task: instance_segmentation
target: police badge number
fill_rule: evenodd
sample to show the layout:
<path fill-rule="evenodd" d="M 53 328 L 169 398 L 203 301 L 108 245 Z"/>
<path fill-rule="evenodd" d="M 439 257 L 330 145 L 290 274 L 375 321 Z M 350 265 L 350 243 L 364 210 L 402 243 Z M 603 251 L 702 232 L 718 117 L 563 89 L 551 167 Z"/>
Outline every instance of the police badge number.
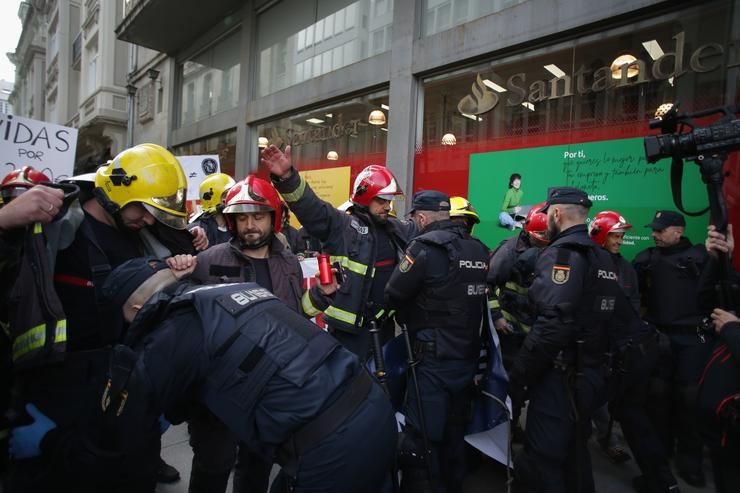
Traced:
<path fill-rule="evenodd" d="M 554 265 L 552 269 L 551 275 L 551 279 L 553 283 L 560 285 L 565 284 L 569 280 L 570 270 L 569 266 L 558 265 Z"/>

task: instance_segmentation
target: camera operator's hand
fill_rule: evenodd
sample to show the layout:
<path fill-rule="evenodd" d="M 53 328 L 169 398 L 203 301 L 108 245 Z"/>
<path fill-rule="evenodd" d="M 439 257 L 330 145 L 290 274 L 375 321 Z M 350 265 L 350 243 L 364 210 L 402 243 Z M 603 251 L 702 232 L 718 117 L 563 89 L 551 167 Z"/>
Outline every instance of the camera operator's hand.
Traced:
<path fill-rule="evenodd" d="M 282 180 L 289 178 L 292 174 L 291 146 L 286 146 L 284 152 L 274 145 L 270 145 L 270 146 L 261 151 L 260 160 L 260 164 L 267 167 L 270 173 Z"/>
<path fill-rule="evenodd" d="M 494 326 L 497 331 L 503 334 L 512 334 L 512 326 L 505 318 L 501 317 L 494 321 Z"/>
<path fill-rule="evenodd" d="M 729 322 L 740 322 L 740 318 L 736 315 L 734 313 L 723 310 L 719 308 L 715 308 L 710 316 L 713 322 L 715 329 L 716 333 L 720 333 L 724 325 Z"/>
<path fill-rule="evenodd" d="M 716 258 L 719 252 L 726 252 L 731 258 L 734 247 L 734 241 L 732 224 L 728 224 L 726 236 L 723 234 L 717 231 L 715 225 L 709 225 L 707 238 L 705 242 L 705 246 L 709 254 Z"/>

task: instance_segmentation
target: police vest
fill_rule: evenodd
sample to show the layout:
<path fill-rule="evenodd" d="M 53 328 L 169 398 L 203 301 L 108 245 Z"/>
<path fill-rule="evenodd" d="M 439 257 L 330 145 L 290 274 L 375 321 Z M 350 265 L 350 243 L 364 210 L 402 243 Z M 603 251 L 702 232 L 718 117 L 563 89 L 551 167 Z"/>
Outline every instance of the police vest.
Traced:
<path fill-rule="evenodd" d="M 648 264 L 645 281 L 647 305 L 646 319 L 661 328 L 682 327 L 696 327 L 702 318 L 702 313 L 699 306 L 699 278 L 706 259 L 706 253 L 703 245 L 694 245 L 686 249 L 669 254 L 662 253 L 655 248 L 650 248 Z"/>
<path fill-rule="evenodd" d="M 627 311 L 631 310 L 618 282 L 618 276 L 609 252 L 593 243 L 589 238 L 584 236 L 572 238 L 565 242 L 557 245 L 556 265 L 569 265 L 570 255 L 583 255 L 588 265 L 588 269 L 582 290 L 583 296 L 577 306 L 554 307 L 563 321 L 573 320 L 578 328 L 576 339 L 583 341 L 583 364 L 587 366 L 596 366 L 605 362 L 605 356 L 615 338 L 615 325 L 614 320 L 617 315 L 622 317 L 627 316 Z M 575 357 L 574 346 L 566 349 L 566 359 L 569 363 Z"/>
<path fill-rule="evenodd" d="M 488 257 L 487 248 L 477 239 L 470 237 L 464 238 L 454 231 L 439 229 L 418 236 L 415 240 L 431 246 L 444 248 L 448 256 L 448 276 L 443 282 L 433 284 L 427 283 L 414 301 L 414 307 L 408 311 L 408 328 L 413 329 L 432 328 L 437 329 L 436 340 L 436 353 L 439 358 L 465 359 L 477 356 L 479 351 L 479 331 L 484 309 L 486 305 L 486 279 L 488 267 Z"/>
<path fill-rule="evenodd" d="M 273 376 L 278 376 L 300 388 L 333 351 L 341 346 L 334 338 L 293 311 L 285 308 L 275 296 L 255 283 L 196 286 L 172 298 L 158 318 L 162 318 L 173 309 L 192 306 L 198 314 L 204 334 L 205 350 L 212 362 L 203 392 L 203 402 L 217 416 L 228 423 L 233 432 L 244 442 L 252 441 L 255 430 L 249 426 L 250 419 L 239 419 L 240 416 L 251 416 L 265 386 Z"/>

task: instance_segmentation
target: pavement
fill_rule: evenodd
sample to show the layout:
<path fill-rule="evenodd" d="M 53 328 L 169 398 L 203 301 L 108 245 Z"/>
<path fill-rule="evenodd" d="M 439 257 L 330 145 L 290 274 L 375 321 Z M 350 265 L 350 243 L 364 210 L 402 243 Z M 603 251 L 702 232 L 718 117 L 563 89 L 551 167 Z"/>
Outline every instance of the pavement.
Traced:
<path fill-rule="evenodd" d="M 610 463 L 593 439 L 589 444 L 597 493 L 629 493 L 634 492 L 631 485 L 632 478 L 640 474 L 634 459 L 620 465 Z M 162 437 L 162 456 L 168 463 L 177 468 L 182 478 L 174 484 L 158 484 L 157 493 L 187 493 L 192 454 L 188 441 L 187 425 L 172 426 Z M 491 460 L 487 460 L 466 479 L 463 485 L 463 493 L 491 493 L 506 492 L 506 468 Z M 708 459 L 705 459 L 705 473 L 708 483 L 706 488 L 693 488 L 679 479 L 680 491 L 684 493 L 707 493 L 715 491 Z M 272 477 L 274 477 L 278 470 L 277 466 L 273 468 Z M 231 491 L 231 478 L 226 491 Z"/>

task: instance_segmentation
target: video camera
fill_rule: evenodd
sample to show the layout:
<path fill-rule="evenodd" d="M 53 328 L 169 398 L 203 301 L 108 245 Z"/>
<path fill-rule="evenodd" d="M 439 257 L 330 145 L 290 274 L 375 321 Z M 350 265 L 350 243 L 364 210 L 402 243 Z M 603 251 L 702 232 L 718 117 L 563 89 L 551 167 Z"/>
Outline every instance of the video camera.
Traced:
<path fill-rule="evenodd" d="M 651 129 L 660 128 L 663 135 L 645 137 L 644 144 L 647 161 L 653 163 L 661 159 L 670 157 L 681 159 L 703 159 L 699 156 L 720 154 L 740 149 L 740 119 L 735 118 L 740 109 L 740 105 L 716 108 L 688 114 L 678 114 L 676 105 L 667 104 L 660 107 L 656 113 L 656 118 L 650 120 L 649 125 Z M 696 128 L 690 119 L 710 115 L 724 112 L 724 117 L 717 122 L 706 127 Z M 684 124 L 691 128 L 692 132 L 682 132 Z"/>

